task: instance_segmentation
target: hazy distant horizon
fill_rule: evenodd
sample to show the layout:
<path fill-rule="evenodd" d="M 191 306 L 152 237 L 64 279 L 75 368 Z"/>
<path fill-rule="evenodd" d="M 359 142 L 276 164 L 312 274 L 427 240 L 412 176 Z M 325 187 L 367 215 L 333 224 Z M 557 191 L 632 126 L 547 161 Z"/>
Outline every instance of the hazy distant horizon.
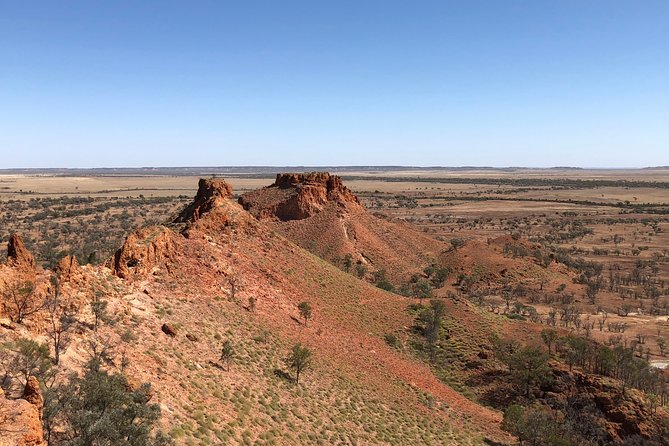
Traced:
<path fill-rule="evenodd" d="M 219 170 L 259 172 L 266 170 L 302 171 L 319 170 L 346 170 L 350 171 L 361 170 L 399 170 L 403 169 L 412 170 L 586 170 L 669 170 L 669 165 L 633 167 L 579 166 L 551 166 L 547 167 L 533 166 L 491 166 L 487 165 L 473 166 L 468 165 L 458 166 L 429 166 L 407 165 L 387 165 L 379 164 L 377 165 L 192 165 L 170 166 L 112 166 L 90 167 L 18 167 L 0 168 L 0 174 L 5 173 L 28 171 L 104 171 L 108 170 L 131 171 L 154 170 L 158 171 L 165 170 Z"/>

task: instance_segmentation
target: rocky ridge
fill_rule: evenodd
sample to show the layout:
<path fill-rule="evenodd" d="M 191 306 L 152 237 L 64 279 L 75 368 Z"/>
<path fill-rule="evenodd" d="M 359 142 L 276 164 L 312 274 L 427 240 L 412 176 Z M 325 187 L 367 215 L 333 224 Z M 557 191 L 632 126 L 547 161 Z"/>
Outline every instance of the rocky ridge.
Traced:
<path fill-rule="evenodd" d="M 324 172 L 312 172 L 310 173 L 286 173 L 278 174 L 274 183 L 262 189 L 245 194 L 239 198 L 239 202 L 244 208 L 259 219 L 277 219 L 283 221 L 300 220 L 308 218 L 318 213 L 331 203 L 345 208 L 350 207 L 361 207 L 358 199 L 342 182 L 340 177 Z"/>

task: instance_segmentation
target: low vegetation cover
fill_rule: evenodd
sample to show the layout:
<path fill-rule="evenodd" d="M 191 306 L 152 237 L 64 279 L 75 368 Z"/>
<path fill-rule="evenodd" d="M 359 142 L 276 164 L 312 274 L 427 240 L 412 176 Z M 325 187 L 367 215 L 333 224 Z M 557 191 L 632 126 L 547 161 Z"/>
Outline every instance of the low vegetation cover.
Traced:
<path fill-rule="evenodd" d="M 544 445 L 664 444 L 669 435 L 668 388 L 666 371 L 669 261 L 666 245 L 669 223 L 662 217 L 627 213 L 632 207 L 613 200 L 602 206 L 590 182 L 550 183 L 551 193 L 591 193 L 571 211 L 521 211 L 494 217 L 464 212 L 456 218 L 435 207 L 444 185 L 470 185 L 458 200 L 480 203 L 475 197 L 536 193 L 546 182 L 417 182 L 389 181 L 398 193 L 370 192 L 355 195 L 335 176 L 319 174 L 280 174 L 272 185 L 237 201 L 223 180 L 201 180 L 198 195 L 181 213 L 182 197 L 121 199 L 109 208 L 100 207 L 104 199 L 35 200 L 9 206 L 16 229 L 29 228 L 16 214 L 44 206 L 47 214 L 34 222 L 53 230 L 52 222 L 68 217 L 103 234 L 108 221 L 117 231 L 100 258 L 76 259 L 92 249 L 58 237 L 49 256 L 39 237 L 26 244 L 8 233 L 8 256 L 0 266 L 0 359 L 3 393 L 0 397 L 0 431 L 12 420 L 27 420 L 12 435 L 36 445 L 119 444 L 519 444 Z M 138 232 L 115 224 L 121 220 L 150 225 Z M 655 186 L 646 184 L 629 187 L 637 192 Z M 616 211 L 598 216 L 604 206 Z M 129 217 L 111 218 L 126 209 Z"/>

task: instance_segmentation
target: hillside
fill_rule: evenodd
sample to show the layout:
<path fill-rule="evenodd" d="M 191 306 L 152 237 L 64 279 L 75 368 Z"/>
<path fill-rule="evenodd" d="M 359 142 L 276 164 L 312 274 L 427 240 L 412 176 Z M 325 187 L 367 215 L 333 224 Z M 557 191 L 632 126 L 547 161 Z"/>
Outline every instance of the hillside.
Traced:
<path fill-rule="evenodd" d="M 42 446 L 41 436 L 56 446 L 71 440 L 67 407 L 73 377 L 91 374 L 91 357 L 96 372 L 124 377 L 120 382 L 151 410 L 160 410 L 159 428 L 176 444 L 458 444 L 513 444 L 516 440 L 501 427 L 530 442 L 524 423 L 541 423 L 545 438 L 555 435 L 571 444 L 625 444 L 628 440 L 662 445 L 669 428 L 667 412 L 656 403 L 666 399 L 666 383 L 626 346 L 607 347 L 581 336 L 573 315 L 553 327 L 554 345 L 541 346 L 549 321 L 516 299 L 564 299 L 583 290 L 570 266 L 552 259 L 540 246 L 511 235 L 486 240 L 466 239 L 447 248 L 405 225 L 370 215 L 338 178 L 325 174 L 279 175 L 274 185 L 234 199 L 231 186 L 223 180 L 201 179 L 196 197 L 169 223 L 136 229 L 104 265 L 80 265 L 73 256 L 64 257 L 52 271 L 41 268 L 16 234 L 9 238 L 7 261 L 0 265 L 0 363 L 5 368 L 0 405 L 0 429 L 11 430 L 10 444 Z M 389 278 L 404 280 L 415 274 L 429 278 L 424 265 L 437 264 L 451 273 L 429 302 L 388 292 L 348 272 L 325 251 L 301 247 L 311 236 L 316 246 L 344 247 L 350 254 L 374 271 L 386 270 Z M 314 363 L 298 378 L 285 359 L 297 344 L 310 349 Z M 517 363 L 530 364 L 539 357 L 541 376 L 518 374 Z M 67 318 L 69 326 L 61 332 L 57 352 L 54 334 Z M 304 301 L 311 306 L 307 318 L 298 308 Z M 519 376 L 532 376 L 525 391 Z M 429 329 L 439 311 L 435 332 Z M 169 444 L 157 438 L 148 444 Z M 42 359 L 38 343 L 45 342 Z"/>
<path fill-rule="evenodd" d="M 160 404 L 163 427 L 180 444 L 215 444 L 222 441 L 243 444 L 317 444 L 322 443 L 395 444 L 482 444 L 485 439 L 508 442 L 511 438 L 500 429 L 501 414 L 470 401 L 439 380 L 428 367 L 409 354 L 386 345 L 384 334 L 405 332 L 413 320 L 406 311 L 407 299 L 369 285 L 307 252 L 250 215 L 231 199 L 231 190 L 224 181 L 202 180 L 195 200 L 171 225 L 142 228 L 131 235 L 106 267 L 75 267 L 74 280 L 65 266 L 60 273 L 72 285 L 62 286 L 77 308 L 79 326 L 58 367 L 62 372 L 79 370 L 87 359 L 91 338 L 108 345 L 114 355 L 109 367 L 122 367 L 132 382 L 152 382 L 152 401 Z M 300 342 L 314 351 L 314 366 L 297 385 L 289 380 L 283 359 L 295 342 Z M 0 328 L 3 341 L 30 335 L 46 341 L 43 316 L 36 316 L 20 326 L 9 322 Z M 91 331 L 93 316 L 87 304 L 90 289 L 102 288 L 114 321 Z M 227 339 L 235 348 L 235 359 L 227 371 L 218 361 L 221 346 Z M 313 317 L 307 324 L 300 320 L 296 304 L 306 300 L 313 306 Z M 47 288 L 49 272 L 40 270 L 36 281 Z M 160 329 L 166 323 L 172 336 Z M 251 309 L 250 296 L 256 299 Z M 19 268 L 12 264 L 2 268 Z"/>
<path fill-rule="evenodd" d="M 340 178 L 326 172 L 278 174 L 272 185 L 244 194 L 239 199 L 239 203 L 254 216 L 274 230 L 300 246 L 336 265 L 360 276 L 371 275 L 375 272 L 385 271 L 388 280 L 396 286 L 407 283 L 412 275 L 422 273 L 423 269 L 433 263 L 446 247 L 443 243 L 424 235 L 403 222 L 387 220 L 369 213 L 360 203 L 358 199 L 342 182 Z"/>

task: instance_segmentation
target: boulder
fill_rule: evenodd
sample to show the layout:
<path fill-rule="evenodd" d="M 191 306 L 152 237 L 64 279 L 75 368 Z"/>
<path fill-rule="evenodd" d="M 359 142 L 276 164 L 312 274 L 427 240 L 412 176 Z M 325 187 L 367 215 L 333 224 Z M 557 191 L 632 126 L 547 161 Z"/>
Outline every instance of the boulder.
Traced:
<path fill-rule="evenodd" d="M 74 255 L 68 255 L 60 260 L 56 266 L 54 270 L 59 277 L 62 282 L 68 282 L 72 281 L 80 276 L 82 272 L 77 260 Z"/>
<path fill-rule="evenodd" d="M 40 387 L 39 382 L 34 376 L 30 376 L 28 379 L 23 392 L 22 398 L 37 407 L 40 414 L 43 408 L 44 400 L 41 391 Z"/>
<path fill-rule="evenodd" d="M 0 446 L 46 446 L 43 436 L 41 413 L 43 401 L 37 380 L 32 381 L 33 378 L 29 380 L 24 393 L 24 398 L 13 400 L 7 399 L 0 390 Z"/>
<path fill-rule="evenodd" d="M 186 333 L 186 338 L 192 342 L 196 342 L 200 339 L 197 336 L 190 333 L 188 333 L 187 335 Z"/>
<path fill-rule="evenodd" d="M 177 333 L 176 329 L 170 325 L 166 323 L 164 323 L 161 328 L 162 332 L 171 337 L 175 337 Z"/>

